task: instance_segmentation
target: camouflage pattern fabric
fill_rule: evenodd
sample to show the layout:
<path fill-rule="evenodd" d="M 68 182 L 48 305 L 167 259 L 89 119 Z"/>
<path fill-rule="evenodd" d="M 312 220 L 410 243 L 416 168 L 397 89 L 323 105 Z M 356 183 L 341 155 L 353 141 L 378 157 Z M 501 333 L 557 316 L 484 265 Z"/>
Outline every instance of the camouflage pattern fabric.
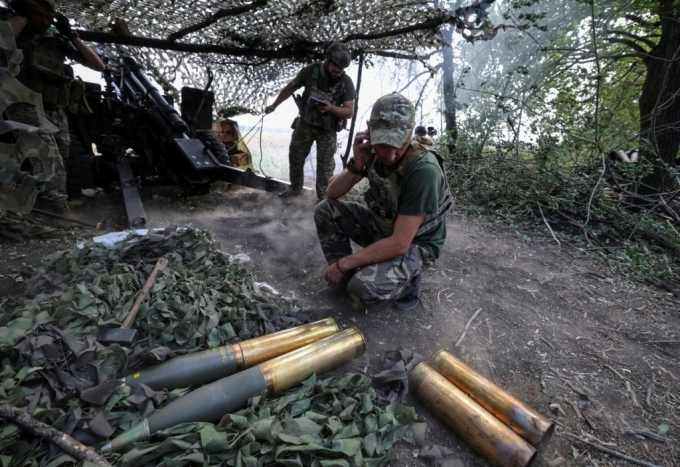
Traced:
<path fill-rule="evenodd" d="M 344 43 L 339 42 L 335 42 L 329 46 L 328 50 L 328 54 L 333 62 L 339 66 L 343 68 L 347 68 L 351 61 L 351 56 L 350 52 L 348 48 Z"/>
<path fill-rule="evenodd" d="M 100 446 L 104 439 L 116 436 L 189 391 L 185 388 L 155 391 L 145 386 L 121 386 L 117 379 L 180 354 L 190 354 L 300 325 L 312 318 L 259 287 L 251 273 L 237 260 L 231 260 L 207 230 L 169 228 L 142 236 L 134 234 L 110 248 L 89 240 L 69 251 L 56 252 L 42 259 L 42 266 L 16 295 L 0 297 L 0 307 L 5 315 L 0 325 L 0 399 L 88 445 Z M 106 459 L 117 467 L 172 466 L 324 466 L 328 467 L 385 465 L 393 455 L 392 447 L 401 440 L 423 446 L 428 429 L 426 421 L 414 409 L 382 396 L 372 385 L 369 377 L 357 374 L 344 374 L 322 379 L 315 376 L 277 396 L 265 393 L 253 397 L 241 411 L 225 415 L 219 423 L 188 423 L 164 430 L 122 452 L 106 453 Z M 0 463 L 4 466 L 73 466 L 82 464 L 11 422 L 0 417 Z M 144 339 L 133 346 L 104 345 L 97 340 L 99 326 L 120 326 L 159 256 L 170 260 L 139 310 L 135 326 Z M 392 377 L 386 395 L 399 394 Z M 408 355 L 401 352 L 389 360 L 406 359 Z"/>
<path fill-rule="evenodd" d="M 19 72 L 19 65 L 23 59 L 23 54 L 17 49 L 12 31 L 8 23 L 0 22 L 0 92 L 0 157 L 0 209 L 24 213 L 30 212 L 37 196 L 40 185 L 54 177 L 54 165 L 59 153 L 53 139 L 49 134 L 60 130 L 46 118 L 40 94 L 33 92 L 16 79 Z M 11 119 L 14 112 L 21 113 L 21 107 L 32 109 L 31 118 L 24 122 L 6 121 L 1 118 L 4 113 Z M 22 167 L 27 160 L 33 170 L 27 171 Z M 8 131 L 13 132 L 13 138 L 8 138 Z"/>
<path fill-rule="evenodd" d="M 27 0 L 28 7 L 34 10 L 45 14 L 52 15 L 57 15 L 56 6 L 54 0 Z"/>
<path fill-rule="evenodd" d="M 32 168 L 32 173 L 42 181 L 47 182 L 41 191 L 47 193 L 55 190 L 60 193 L 66 193 L 67 175 L 63 159 L 67 158 L 69 154 L 70 139 L 66 114 L 62 106 L 50 109 L 44 109 L 45 117 L 57 127 L 58 131 L 51 134 L 41 132 L 40 137 L 45 144 L 56 154 L 52 164 L 47 165 L 41 160 L 36 160 L 29 158 Z M 13 106 L 6 111 L 13 121 L 35 126 L 38 124 L 38 117 L 33 106 L 28 104 L 21 103 Z M 44 175 L 52 173 L 51 177 Z"/>
<path fill-rule="evenodd" d="M 334 130 L 325 130 L 299 121 L 293 133 L 289 149 L 289 168 L 291 187 L 291 191 L 296 194 L 301 193 L 304 182 L 304 163 L 311 149 L 313 143 L 316 142 L 317 148 L 317 165 L 316 190 L 318 199 L 324 199 L 326 188 L 335 168 L 334 156 L 337 149 L 337 136 Z"/>
<path fill-rule="evenodd" d="M 412 103 L 405 97 L 397 93 L 393 93 L 381 97 L 374 103 L 371 114 L 370 121 L 370 133 L 372 145 L 383 144 L 399 148 L 403 146 L 415 126 L 415 109 Z"/>
<path fill-rule="evenodd" d="M 329 265 L 353 253 L 350 240 L 364 247 L 384 238 L 374 221 L 366 204 L 359 202 L 349 202 L 327 199 L 317 205 L 314 217 L 321 246 Z M 386 300 L 396 300 L 409 294 L 419 274 L 432 263 L 427 252 L 415 244 L 411 244 L 406 254 L 394 258 L 383 262 L 358 268 L 347 284 L 347 291 L 353 300 L 368 306 L 375 305 Z"/>

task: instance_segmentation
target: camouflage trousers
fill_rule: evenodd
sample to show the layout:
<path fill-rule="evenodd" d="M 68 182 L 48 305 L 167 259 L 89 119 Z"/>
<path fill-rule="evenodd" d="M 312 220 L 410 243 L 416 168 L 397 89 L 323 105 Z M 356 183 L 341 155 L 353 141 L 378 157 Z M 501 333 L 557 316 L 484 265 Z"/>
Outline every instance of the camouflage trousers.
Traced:
<path fill-rule="evenodd" d="M 301 193 L 304 182 L 304 164 L 314 142 L 316 142 L 317 155 L 316 180 L 316 190 L 318 199 L 324 199 L 326 188 L 335 168 L 334 156 L 337 149 L 337 133 L 333 130 L 326 130 L 308 124 L 299 119 L 291 139 L 289 150 L 289 170 L 292 193 Z"/>
<path fill-rule="evenodd" d="M 59 155 L 55 160 L 54 177 L 43 186 L 41 193 L 48 193 L 55 190 L 65 195 L 67 186 L 66 171 L 63 160 L 69 156 L 70 141 L 67 116 L 65 110 L 61 107 L 44 109 L 46 118 L 52 123 L 59 128 L 58 132 L 53 134 L 41 133 L 40 136 L 46 144 L 57 147 Z M 40 125 L 37 114 L 32 105 L 20 103 L 12 106 L 7 109 L 8 117 L 14 121 L 31 125 L 36 126 Z M 46 170 L 41 161 L 31 161 L 33 164 L 33 173 L 40 173 Z"/>
<path fill-rule="evenodd" d="M 386 300 L 397 300 L 409 294 L 412 290 L 418 276 L 433 262 L 427 252 L 416 244 L 411 244 L 406 254 L 375 264 L 362 267 L 357 270 L 347 284 L 347 291 L 354 300 L 368 306 L 375 305 Z M 317 205 L 314 218 L 320 243 L 326 259 L 329 265 L 353 253 L 350 240 L 362 247 L 368 246 L 384 237 L 373 221 L 369 209 L 366 204 L 358 202 L 349 202 L 327 199 Z"/>

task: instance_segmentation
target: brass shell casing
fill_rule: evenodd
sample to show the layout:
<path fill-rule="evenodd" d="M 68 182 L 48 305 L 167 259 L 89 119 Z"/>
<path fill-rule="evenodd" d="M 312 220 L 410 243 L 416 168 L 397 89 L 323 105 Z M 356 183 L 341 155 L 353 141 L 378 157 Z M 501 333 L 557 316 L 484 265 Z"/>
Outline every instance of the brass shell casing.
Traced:
<path fill-rule="evenodd" d="M 535 449 L 487 411 L 427 364 L 423 362 L 416 366 L 409 377 L 410 386 L 418 399 L 440 418 L 482 457 L 495 467 L 523 467 L 532 465 L 537 453 Z"/>
<path fill-rule="evenodd" d="M 526 405 L 478 373 L 445 350 L 441 350 L 431 359 L 430 366 L 472 399 L 504 423 L 514 432 L 533 446 L 540 452 L 544 450 L 550 439 L 554 430 L 554 423 L 550 420 Z"/>
<path fill-rule="evenodd" d="M 332 317 L 326 319 L 267 335 L 240 342 L 233 345 L 238 371 L 248 368 L 322 339 L 338 332 L 338 327 Z"/>
<path fill-rule="evenodd" d="M 275 394 L 284 391 L 305 380 L 315 373 L 322 373 L 363 354 L 365 350 L 365 342 L 362 334 L 357 328 L 353 327 L 258 365 L 265 378 L 268 392 Z"/>

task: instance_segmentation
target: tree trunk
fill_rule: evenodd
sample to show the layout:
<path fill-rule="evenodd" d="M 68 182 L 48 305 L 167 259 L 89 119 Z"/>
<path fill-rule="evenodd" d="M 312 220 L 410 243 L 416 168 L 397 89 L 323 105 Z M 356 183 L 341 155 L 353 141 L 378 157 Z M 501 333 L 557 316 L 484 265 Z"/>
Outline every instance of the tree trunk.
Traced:
<path fill-rule="evenodd" d="M 667 167 L 675 166 L 680 144 L 680 4 L 671 0 L 660 0 L 659 11 L 662 32 L 658 43 L 644 59 L 646 67 L 646 76 L 639 103 L 640 113 L 641 147 L 640 155 L 655 166 L 654 172 L 643 181 L 649 187 L 642 187 L 642 193 L 647 195 L 666 191 L 670 187 L 671 175 Z"/>
<path fill-rule="evenodd" d="M 444 104 L 445 132 L 448 139 L 448 146 L 449 154 L 453 154 L 456 149 L 456 142 L 458 135 L 456 116 L 456 101 L 454 75 L 453 50 L 451 46 L 445 46 L 443 50 L 442 75 L 442 88 Z M 445 39 L 450 44 L 452 40 L 453 32 L 453 28 L 449 27 L 441 31 Z"/>

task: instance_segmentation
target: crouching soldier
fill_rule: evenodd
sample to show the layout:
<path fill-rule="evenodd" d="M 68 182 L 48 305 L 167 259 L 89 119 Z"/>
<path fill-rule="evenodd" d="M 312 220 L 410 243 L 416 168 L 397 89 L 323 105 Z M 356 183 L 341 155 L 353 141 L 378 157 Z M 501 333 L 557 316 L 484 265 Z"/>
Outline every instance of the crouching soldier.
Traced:
<path fill-rule="evenodd" d="M 327 198 L 316 207 L 315 221 L 322 249 L 329 265 L 323 278 L 330 284 L 345 289 L 353 299 L 366 305 L 374 305 L 386 300 L 394 300 L 400 309 L 413 309 L 419 304 L 422 272 L 439 257 L 446 237 L 445 215 L 453 208 L 453 200 L 448 187 L 442 160 L 430 149 L 412 140 L 415 116 L 414 104 L 400 94 L 394 93 L 379 98 L 373 106 L 368 129 L 357 134 L 353 143 L 354 157 L 349 160 L 345 170 L 331 179 L 326 192 Z M 347 202 L 337 200 L 365 177 L 369 178 L 369 186 L 361 202 Z M 362 247 L 360 251 L 353 254 L 350 239 Z"/>

